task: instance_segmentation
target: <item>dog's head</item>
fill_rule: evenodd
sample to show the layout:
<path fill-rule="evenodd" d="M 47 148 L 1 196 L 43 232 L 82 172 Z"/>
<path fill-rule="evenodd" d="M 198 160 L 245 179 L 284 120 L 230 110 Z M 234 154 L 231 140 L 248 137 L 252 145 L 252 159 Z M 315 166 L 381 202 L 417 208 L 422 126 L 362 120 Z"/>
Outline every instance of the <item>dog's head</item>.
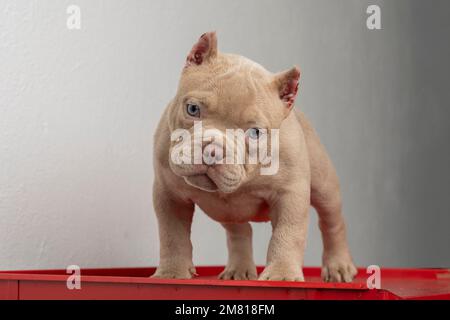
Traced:
<path fill-rule="evenodd" d="M 206 191 L 218 191 L 229 193 L 236 191 L 242 184 L 251 179 L 259 172 L 258 168 L 267 164 L 250 160 L 250 152 L 256 144 L 261 149 L 260 141 L 264 140 L 270 149 L 273 145 L 273 129 L 278 129 L 291 110 L 297 93 L 300 73 L 296 67 L 284 72 L 276 74 L 271 73 L 255 62 L 238 55 L 219 53 L 217 46 L 217 40 L 215 31 L 202 35 L 189 54 L 181 76 L 177 93 L 169 109 L 169 126 L 172 135 L 170 153 L 170 167 L 176 175 L 183 177 L 188 184 Z"/>

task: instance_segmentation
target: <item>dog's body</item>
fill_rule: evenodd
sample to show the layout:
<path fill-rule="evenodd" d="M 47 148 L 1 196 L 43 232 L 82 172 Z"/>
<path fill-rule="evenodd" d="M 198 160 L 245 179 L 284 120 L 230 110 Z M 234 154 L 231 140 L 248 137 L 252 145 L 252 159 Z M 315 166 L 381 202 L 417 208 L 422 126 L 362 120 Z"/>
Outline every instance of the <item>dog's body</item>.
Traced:
<path fill-rule="evenodd" d="M 158 219 L 161 245 L 159 266 L 154 277 L 167 278 L 190 278 L 195 272 L 192 261 L 192 246 L 190 240 L 190 229 L 195 205 L 199 206 L 206 214 L 223 225 L 226 230 L 229 258 L 227 266 L 220 277 L 224 279 L 253 279 L 257 277 L 252 255 L 252 231 L 249 222 L 271 221 L 273 228 L 273 233 L 268 252 L 266 267 L 259 279 L 303 281 L 302 266 L 307 232 L 309 207 L 313 205 L 318 212 L 324 245 L 323 264 L 323 278 L 329 281 L 351 281 L 356 273 L 347 244 L 345 226 L 341 211 L 341 201 L 338 180 L 332 164 L 310 123 L 302 112 L 290 112 L 297 92 L 299 73 L 297 68 L 275 75 L 270 73 L 255 63 L 240 56 L 218 53 L 215 33 L 209 33 L 202 36 L 191 52 L 181 78 L 177 95 L 168 106 L 160 122 L 155 137 L 155 168 L 154 205 Z M 191 128 L 194 121 L 200 119 L 209 127 L 220 128 L 247 128 L 252 125 L 261 128 L 279 129 L 279 171 L 273 175 L 258 175 L 258 165 L 237 164 L 189 165 L 172 163 L 170 154 L 174 145 L 171 135 L 176 128 Z"/>

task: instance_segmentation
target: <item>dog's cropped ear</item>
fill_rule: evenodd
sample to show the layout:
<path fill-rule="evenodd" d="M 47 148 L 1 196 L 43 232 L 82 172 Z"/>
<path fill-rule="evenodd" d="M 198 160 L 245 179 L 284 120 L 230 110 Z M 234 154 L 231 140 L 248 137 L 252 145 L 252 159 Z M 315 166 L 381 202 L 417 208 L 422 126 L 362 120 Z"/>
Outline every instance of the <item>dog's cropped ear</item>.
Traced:
<path fill-rule="evenodd" d="M 289 112 L 292 108 L 298 91 L 300 75 L 300 71 L 298 67 L 294 67 L 291 69 L 280 73 L 275 76 L 275 82 L 278 89 L 280 99 L 282 100 Z"/>
<path fill-rule="evenodd" d="M 200 65 L 204 62 L 213 58 L 217 56 L 217 39 L 216 32 L 209 32 L 202 35 L 198 41 L 193 47 L 187 58 L 186 63 L 186 67 L 193 65 Z"/>

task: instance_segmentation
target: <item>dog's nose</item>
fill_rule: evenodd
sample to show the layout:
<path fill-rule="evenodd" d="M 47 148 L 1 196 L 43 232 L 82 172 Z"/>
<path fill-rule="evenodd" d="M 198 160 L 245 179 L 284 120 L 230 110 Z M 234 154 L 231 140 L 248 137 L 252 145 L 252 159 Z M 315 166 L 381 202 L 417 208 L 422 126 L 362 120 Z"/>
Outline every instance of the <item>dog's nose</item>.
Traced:
<path fill-rule="evenodd" d="M 203 148 L 203 157 L 205 164 L 210 165 L 214 165 L 222 161 L 224 157 L 223 156 L 224 151 L 223 148 L 220 144 L 212 142 L 213 143 L 206 143 Z"/>

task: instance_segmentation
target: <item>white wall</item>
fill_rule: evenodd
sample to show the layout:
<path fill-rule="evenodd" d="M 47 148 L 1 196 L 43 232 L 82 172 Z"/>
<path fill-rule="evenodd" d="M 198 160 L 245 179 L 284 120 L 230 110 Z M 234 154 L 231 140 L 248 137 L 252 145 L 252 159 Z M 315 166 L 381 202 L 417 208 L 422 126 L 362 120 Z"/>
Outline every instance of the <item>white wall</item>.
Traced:
<path fill-rule="evenodd" d="M 70 0 L 26 1 L 2 0 L 0 4 L 0 269 L 59 268 L 72 264 L 88 267 L 140 266 L 156 265 L 158 260 L 157 228 L 151 201 L 152 179 L 152 135 L 162 110 L 174 93 L 185 56 L 200 34 L 206 31 L 218 30 L 220 49 L 245 55 L 276 71 L 298 64 L 303 74 L 299 104 L 312 119 L 329 150 L 341 176 L 351 244 L 357 264 L 404 265 L 449 265 L 448 209 L 443 202 L 449 190 L 449 170 L 429 171 L 429 175 L 418 174 L 431 160 L 415 157 L 439 145 L 446 153 L 437 158 L 438 165 L 449 161 L 448 147 L 439 143 L 450 133 L 441 117 L 448 94 L 431 75 L 419 93 L 413 67 L 424 57 L 414 55 L 421 47 L 411 33 L 413 8 L 406 2 L 388 3 L 373 1 L 382 5 L 384 23 L 382 31 L 368 31 L 365 27 L 366 1 L 220 1 L 155 1 L 106 1 Z M 225 264 L 225 237 L 221 227 L 198 212 L 193 229 L 195 264 Z M 411 122 L 406 120 L 419 104 L 429 105 L 425 125 L 433 129 L 429 139 L 416 139 Z M 271 229 L 267 223 L 254 227 L 255 256 L 258 263 L 263 263 Z M 314 217 L 305 264 L 320 264 L 321 244 Z M 69 4 L 80 5 L 82 17 L 82 30 L 70 32 L 66 27 L 66 9 Z M 445 65 L 422 67 L 443 73 L 448 66 L 448 46 L 443 45 L 439 53 L 426 51 Z M 435 197 L 427 216 L 423 214 L 426 207 L 424 192 Z M 435 26 L 438 33 L 449 29 L 441 14 L 444 28 Z M 435 179 L 427 186 L 422 182 L 427 179 Z M 430 102 L 431 92 L 436 99 Z"/>

